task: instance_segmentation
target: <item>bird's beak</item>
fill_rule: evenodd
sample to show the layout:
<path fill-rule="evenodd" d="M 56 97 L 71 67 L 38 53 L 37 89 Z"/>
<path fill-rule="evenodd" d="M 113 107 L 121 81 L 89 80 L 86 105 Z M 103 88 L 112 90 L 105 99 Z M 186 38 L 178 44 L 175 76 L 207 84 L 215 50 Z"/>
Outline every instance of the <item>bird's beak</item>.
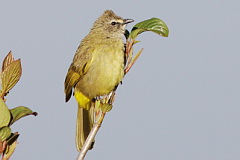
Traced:
<path fill-rule="evenodd" d="M 135 21 L 132 19 L 124 19 L 123 22 L 123 24 L 127 24 Z"/>

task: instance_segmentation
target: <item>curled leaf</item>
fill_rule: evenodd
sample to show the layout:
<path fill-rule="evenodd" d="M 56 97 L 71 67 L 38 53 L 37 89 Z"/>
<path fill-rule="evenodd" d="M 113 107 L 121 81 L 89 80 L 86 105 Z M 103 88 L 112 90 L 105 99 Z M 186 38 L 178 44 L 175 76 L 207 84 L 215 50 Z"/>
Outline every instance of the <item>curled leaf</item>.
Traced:
<path fill-rule="evenodd" d="M 2 127 L 0 130 L 0 138 L 2 142 L 9 138 L 11 135 L 11 129 L 8 127 Z"/>
<path fill-rule="evenodd" d="M 124 35 L 127 40 L 128 38 L 130 34 L 130 33 L 126 28 Z"/>
<path fill-rule="evenodd" d="M 26 116 L 31 115 L 37 116 L 37 112 L 33 112 L 32 110 L 28 108 L 23 106 L 18 106 L 20 107 L 15 107 L 17 108 L 10 109 L 10 114 L 11 112 L 12 118 L 10 124 L 11 125 L 15 122 L 21 118 Z"/>
<path fill-rule="evenodd" d="M 17 141 L 18 138 L 20 134 L 17 132 L 13 133 L 11 135 L 7 140 L 7 144 L 10 145 L 16 141 Z"/>
<path fill-rule="evenodd" d="M 11 118 L 10 113 L 8 109 L 8 108 L 4 102 L 3 99 L 0 98 L 0 128 L 5 127 L 3 126 L 8 126 L 8 125 L 10 121 L 10 116 Z"/>
<path fill-rule="evenodd" d="M 131 31 L 130 35 L 132 39 L 134 39 L 140 34 L 146 31 L 151 31 L 160 35 L 164 37 L 168 37 L 169 31 L 168 27 L 167 26 L 161 19 L 156 18 L 153 18 L 146 20 L 136 24 Z"/>
<path fill-rule="evenodd" d="M 12 89 L 19 80 L 21 76 L 22 73 L 21 62 L 19 58 L 18 60 L 14 61 L 7 66 L 2 73 L 2 92 L 6 94 L 7 93 Z"/>

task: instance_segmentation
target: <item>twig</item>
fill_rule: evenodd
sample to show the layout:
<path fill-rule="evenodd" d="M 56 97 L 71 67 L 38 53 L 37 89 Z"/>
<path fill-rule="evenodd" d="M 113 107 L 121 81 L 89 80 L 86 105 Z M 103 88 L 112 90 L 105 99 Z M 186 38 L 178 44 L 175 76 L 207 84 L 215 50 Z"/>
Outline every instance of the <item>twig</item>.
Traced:
<path fill-rule="evenodd" d="M 130 61 L 125 69 L 125 74 L 129 73 L 128 72 L 134 64 L 142 52 L 143 51 L 143 47 L 135 56 L 133 60 Z"/>
<path fill-rule="evenodd" d="M 87 138 L 82 148 L 80 153 L 79 154 L 77 158 L 77 160 L 84 160 L 84 158 L 86 154 L 89 149 L 89 148 L 92 143 L 92 142 L 101 126 L 103 119 L 104 119 L 105 113 L 103 112 L 99 121 L 94 124 L 92 129 Z"/>

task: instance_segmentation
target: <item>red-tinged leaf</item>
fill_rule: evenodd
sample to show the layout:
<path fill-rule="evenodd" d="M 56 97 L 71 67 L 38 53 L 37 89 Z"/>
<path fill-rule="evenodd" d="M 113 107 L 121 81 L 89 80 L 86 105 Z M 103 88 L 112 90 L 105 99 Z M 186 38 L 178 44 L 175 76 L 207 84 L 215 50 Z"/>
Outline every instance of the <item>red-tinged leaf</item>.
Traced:
<path fill-rule="evenodd" d="M 2 66 L 2 70 L 3 72 L 5 68 L 11 64 L 14 60 L 14 58 L 11 51 L 10 51 L 6 57 L 4 58 Z"/>
<path fill-rule="evenodd" d="M 10 124 L 11 125 L 15 122 L 21 118 L 26 116 L 31 115 L 37 116 L 37 112 L 33 112 L 32 110 L 28 108 L 23 106 L 18 106 L 20 107 L 15 107 L 17 108 L 10 109 L 10 114 L 11 112 L 12 118 Z"/>
<path fill-rule="evenodd" d="M 7 141 L 2 142 L 0 139 L 0 156 L 2 152 L 3 153 L 6 148 L 7 144 Z"/>
<path fill-rule="evenodd" d="M 13 153 L 14 153 L 17 143 L 17 141 L 14 141 L 11 145 L 7 145 L 7 146 L 2 157 L 2 160 L 9 160 Z"/>

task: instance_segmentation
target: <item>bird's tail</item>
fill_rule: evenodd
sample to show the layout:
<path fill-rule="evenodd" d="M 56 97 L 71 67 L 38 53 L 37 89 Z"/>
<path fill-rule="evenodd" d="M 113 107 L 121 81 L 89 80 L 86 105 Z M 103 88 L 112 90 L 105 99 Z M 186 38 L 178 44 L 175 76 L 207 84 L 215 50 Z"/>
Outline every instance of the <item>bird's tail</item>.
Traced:
<path fill-rule="evenodd" d="M 76 146 L 78 151 L 80 151 L 88 136 L 93 126 L 93 119 L 94 109 L 92 106 L 90 110 L 87 110 L 78 105 L 77 119 L 76 126 Z M 93 140 L 92 144 L 89 149 L 92 149 L 93 147 L 94 142 Z"/>

